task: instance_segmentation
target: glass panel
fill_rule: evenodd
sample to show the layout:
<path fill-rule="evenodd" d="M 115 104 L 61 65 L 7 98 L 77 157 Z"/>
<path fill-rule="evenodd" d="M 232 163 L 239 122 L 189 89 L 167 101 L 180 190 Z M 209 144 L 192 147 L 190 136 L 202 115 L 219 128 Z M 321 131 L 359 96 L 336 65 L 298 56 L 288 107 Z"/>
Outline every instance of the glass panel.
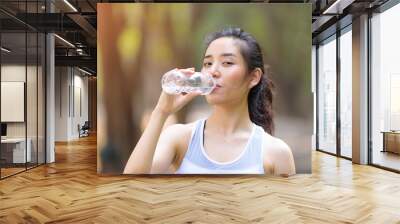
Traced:
<path fill-rule="evenodd" d="M 32 167 L 37 165 L 37 156 L 38 158 L 37 149 L 37 131 L 38 133 L 37 118 L 37 102 L 37 76 L 38 70 L 37 66 L 38 60 L 37 53 L 38 38 L 36 31 L 27 33 L 28 42 L 27 69 L 27 109 L 27 141 L 29 145 L 31 152 L 31 157 L 28 163 L 28 168 Z"/>
<path fill-rule="evenodd" d="M 330 41 L 321 44 L 318 49 L 318 102 L 318 120 L 319 118 L 318 127 L 318 149 L 332 153 L 336 153 L 336 43 L 335 36 L 333 36 Z"/>
<path fill-rule="evenodd" d="M 312 82 L 313 102 L 313 126 L 312 145 L 312 150 L 316 150 L 316 143 L 317 141 L 316 136 L 317 118 L 316 112 L 317 112 L 316 104 L 317 106 L 316 97 L 317 93 L 316 84 L 316 79 L 317 71 L 316 73 L 317 66 L 316 68 L 317 60 L 316 62 L 317 56 L 316 47 L 314 44 L 312 47 Z"/>
<path fill-rule="evenodd" d="M 340 40 L 340 65 L 341 70 L 340 77 L 340 109 L 341 131 L 341 155 L 351 158 L 352 156 L 352 34 L 351 30 L 341 35 Z"/>
<path fill-rule="evenodd" d="M 40 33 L 38 37 L 39 38 L 38 53 L 38 62 L 39 60 L 38 67 L 38 163 L 41 164 L 45 163 L 45 56 L 46 58 L 45 49 L 45 34 Z"/>
<path fill-rule="evenodd" d="M 26 74 L 26 36 L 25 32 L 15 33 L 3 33 L 1 35 L 1 46 L 2 44 L 1 57 L 1 120 L 5 130 L 1 142 L 1 154 L 2 178 L 24 170 L 25 170 L 26 161 L 29 161 L 31 152 L 28 144 L 28 152 L 26 149 L 26 131 L 25 108 Z"/>
<path fill-rule="evenodd" d="M 1 178 L 24 170 L 28 167 L 32 167 L 45 162 L 45 145 L 44 141 L 45 127 L 45 77 L 44 73 L 45 57 L 45 36 L 27 26 L 22 22 L 16 20 L 1 12 L 0 13 L 0 20 L 7 20 L 7 23 L 1 23 L 1 64 L 2 100 L 1 113 L 5 114 L 2 118 L 2 134 L 4 134 L 0 148 L 0 174 Z M 22 16 L 24 12 L 33 13 L 41 13 L 45 12 L 45 0 L 39 1 L 1 1 L 0 6 L 15 15 Z M 34 24 L 39 22 L 30 20 Z"/>
<path fill-rule="evenodd" d="M 400 51 L 400 32 L 397 28 L 400 20 L 400 4 L 399 4 L 380 14 L 374 15 L 371 20 L 372 24 L 372 75 L 371 79 L 372 97 L 371 102 L 372 114 L 372 163 L 393 169 L 400 170 L 400 106 L 399 102 L 400 96 L 400 64 L 398 61 L 398 54 Z"/>

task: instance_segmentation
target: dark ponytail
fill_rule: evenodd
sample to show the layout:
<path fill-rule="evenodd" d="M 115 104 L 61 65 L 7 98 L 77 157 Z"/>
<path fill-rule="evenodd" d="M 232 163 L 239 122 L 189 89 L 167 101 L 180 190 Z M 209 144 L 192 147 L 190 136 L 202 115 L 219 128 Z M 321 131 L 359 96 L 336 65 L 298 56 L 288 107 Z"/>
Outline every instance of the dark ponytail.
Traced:
<path fill-rule="evenodd" d="M 226 29 L 210 34 L 206 39 L 206 46 L 208 47 L 211 42 L 219 38 L 228 37 L 239 40 L 238 44 L 242 55 L 247 64 L 247 69 L 249 73 L 258 68 L 262 70 L 262 76 L 258 84 L 251 89 L 248 95 L 248 108 L 251 121 L 260 126 L 269 134 L 273 134 L 274 128 L 272 104 L 273 100 L 273 94 L 272 90 L 274 85 L 268 74 L 265 72 L 263 57 L 261 49 L 255 38 L 248 33 L 239 28 L 224 28 Z"/>

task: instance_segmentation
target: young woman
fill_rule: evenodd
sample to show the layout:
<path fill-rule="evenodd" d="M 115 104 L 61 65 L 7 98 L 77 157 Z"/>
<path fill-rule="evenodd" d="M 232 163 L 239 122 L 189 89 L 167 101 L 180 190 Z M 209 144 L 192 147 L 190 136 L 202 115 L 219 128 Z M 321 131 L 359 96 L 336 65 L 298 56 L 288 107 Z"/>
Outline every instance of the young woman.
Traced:
<path fill-rule="evenodd" d="M 239 28 L 228 28 L 212 34 L 206 40 L 207 47 L 203 61 L 202 72 L 211 74 L 216 81 L 217 87 L 205 98 L 213 109 L 210 116 L 192 123 L 171 125 L 161 132 L 164 123 L 169 115 L 175 113 L 200 93 L 191 93 L 179 95 L 172 95 L 162 92 L 158 102 L 152 113 L 148 124 L 125 166 L 124 174 L 169 173 L 192 174 L 269 174 L 287 176 L 295 174 L 295 166 L 291 150 L 285 142 L 272 136 L 273 128 L 272 101 L 272 83 L 264 70 L 263 58 L 260 46 L 252 36 Z M 180 69 L 189 76 L 194 73 L 194 69 Z"/>

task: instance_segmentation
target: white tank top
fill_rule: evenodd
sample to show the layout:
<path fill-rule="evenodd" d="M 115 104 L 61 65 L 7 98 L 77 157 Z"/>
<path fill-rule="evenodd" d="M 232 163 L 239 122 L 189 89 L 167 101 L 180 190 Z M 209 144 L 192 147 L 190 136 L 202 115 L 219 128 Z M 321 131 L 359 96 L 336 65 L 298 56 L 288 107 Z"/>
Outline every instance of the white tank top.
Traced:
<path fill-rule="evenodd" d="M 264 174 L 263 159 L 263 140 L 264 132 L 263 128 L 253 123 L 253 130 L 245 148 L 239 156 L 235 160 L 228 162 L 218 162 L 210 158 L 206 153 L 203 146 L 203 138 L 204 126 L 206 119 L 201 119 L 196 122 L 195 127 L 192 132 L 191 139 L 187 151 L 179 168 L 175 173 L 178 174 Z"/>

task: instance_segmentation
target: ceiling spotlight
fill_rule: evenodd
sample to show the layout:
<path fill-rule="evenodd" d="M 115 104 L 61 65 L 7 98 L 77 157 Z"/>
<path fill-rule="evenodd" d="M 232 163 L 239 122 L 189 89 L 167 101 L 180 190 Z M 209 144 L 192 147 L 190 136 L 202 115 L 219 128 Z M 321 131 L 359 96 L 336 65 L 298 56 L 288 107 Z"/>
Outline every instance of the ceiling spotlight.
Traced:
<path fill-rule="evenodd" d="M 75 48 L 75 45 L 74 45 L 70 42 L 60 36 L 56 34 L 53 35 L 62 41 L 66 44 L 73 48 Z"/>
<path fill-rule="evenodd" d="M 63 0 L 65 4 L 67 4 L 74 12 L 78 12 L 78 10 L 69 2 L 67 1 L 69 0 Z"/>
<path fill-rule="evenodd" d="M 342 14 L 344 9 L 346 8 L 354 2 L 356 0 L 336 0 L 325 10 L 324 10 L 322 14 L 326 15 L 329 14 Z"/>
<path fill-rule="evenodd" d="M 4 47 L 1 47 L 1 51 L 3 51 L 7 53 L 10 53 L 12 51 Z"/>
<path fill-rule="evenodd" d="M 85 70 L 78 67 L 78 71 L 79 70 L 84 73 L 90 76 L 94 75 L 93 74 Z"/>
<path fill-rule="evenodd" d="M 76 51 L 78 54 L 79 55 L 83 55 L 84 54 L 83 49 L 77 48 Z"/>

